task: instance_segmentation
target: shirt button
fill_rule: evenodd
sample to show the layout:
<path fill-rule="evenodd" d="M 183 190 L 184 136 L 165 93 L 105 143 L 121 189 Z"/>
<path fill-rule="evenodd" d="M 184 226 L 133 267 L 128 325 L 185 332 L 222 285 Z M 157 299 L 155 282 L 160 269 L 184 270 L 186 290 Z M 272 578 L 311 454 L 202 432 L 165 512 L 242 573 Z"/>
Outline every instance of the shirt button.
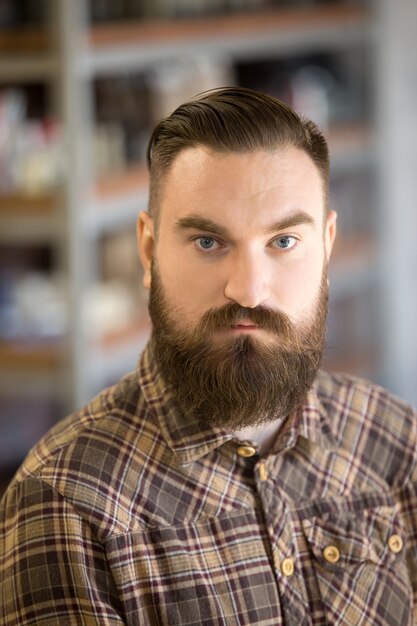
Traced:
<path fill-rule="evenodd" d="M 253 446 L 249 444 L 242 444 L 244 445 L 240 445 L 237 449 L 237 454 L 242 457 L 246 458 L 254 456 L 256 453 L 256 448 Z"/>
<path fill-rule="evenodd" d="M 260 463 L 258 468 L 259 476 L 260 481 L 264 482 L 265 481 L 268 479 L 268 472 L 266 468 L 264 463 Z"/>
<path fill-rule="evenodd" d="M 289 577 L 293 575 L 294 571 L 294 560 L 291 558 L 287 558 L 282 561 L 281 566 L 281 571 L 284 576 Z"/>
<path fill-rule="evenodd" d="M 323 549 L 323 556 L 326 561 L 332 564 L 334 564 L 338 562 L 340 558 L 340 553 L 339 549 L 335 546 L 330 545 Z"/>
<path fill-rule="evenodd" d="M 390 536 L 388 541 L 389 549 L 394 553 L 398 553 L 402 550 L 403 546 L 403 542 L 402 537 L 396 534 L 392 534 L 394 535 Z"/>

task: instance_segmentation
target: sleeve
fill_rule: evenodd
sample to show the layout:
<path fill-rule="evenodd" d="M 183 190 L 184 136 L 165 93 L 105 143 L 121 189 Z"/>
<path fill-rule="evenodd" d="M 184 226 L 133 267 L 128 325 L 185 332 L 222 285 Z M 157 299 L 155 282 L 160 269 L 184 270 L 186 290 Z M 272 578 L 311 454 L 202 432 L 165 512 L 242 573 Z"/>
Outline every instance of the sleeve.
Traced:
<path fill-rule="evenodd" d="M 122 610 L 114 582 L 103 547 L 90 528 L 66 499 L 42 480 L 30 477 L 10 487 L 4 498 L 0 508 L 0 626 L 54 626 L 66 624 L 112 626 L 123 624 Z"/>

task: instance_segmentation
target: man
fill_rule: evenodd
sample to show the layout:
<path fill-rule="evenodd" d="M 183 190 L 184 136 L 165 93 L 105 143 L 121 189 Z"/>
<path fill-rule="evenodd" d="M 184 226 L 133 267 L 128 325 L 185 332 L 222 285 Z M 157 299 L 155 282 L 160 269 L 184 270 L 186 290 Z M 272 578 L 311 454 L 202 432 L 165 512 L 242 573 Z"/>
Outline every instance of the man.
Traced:
<path fill-rule="evenodd" d="M 328 206 L 328 155 L 326 143 L 316 126 L 273 98 L 244 89 L 228 88 L 206 93 L 183 105 L 156 126 L 149 145 L 150 207 L 138 219 L 138 239 L 154 334 L 135 371 L 53 429 L 29 455 L 2 500 L 1 589 L 0 623 L 9 625 L 96 624 L 185 625 L 411 625 L 417 585 L 416 415 L 412 409 L 379 387 L 346 375 L 332 375 L 319 370 L 324 341 L 328 291 L 327 266 L 335 235 L 336 216 Z"/>

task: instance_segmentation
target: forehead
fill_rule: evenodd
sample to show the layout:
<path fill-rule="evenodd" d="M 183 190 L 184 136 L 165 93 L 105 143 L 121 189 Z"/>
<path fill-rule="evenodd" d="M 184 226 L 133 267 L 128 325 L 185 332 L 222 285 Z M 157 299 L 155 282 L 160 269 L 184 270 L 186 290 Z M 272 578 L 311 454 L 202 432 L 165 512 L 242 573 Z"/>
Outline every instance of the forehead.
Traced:
<path fill-rule="evenodd" d="M 325 192 L 322 178 L 315 164 L 305 151 L 290 146 L 282 149 L 270 151 L 258 150 L 242 153 L 219 153 L 203 147 L 189 148 L 179 153 L 173 162 L 166 176 L 160 207 L 160 222 L 169 223 L 197 211 L 201 216 L 222 221 L 233 221 L 257 223 L 261 224 L 270 220 L 298 210 L 307 211 L 316 221 L 323 217 Z"/>

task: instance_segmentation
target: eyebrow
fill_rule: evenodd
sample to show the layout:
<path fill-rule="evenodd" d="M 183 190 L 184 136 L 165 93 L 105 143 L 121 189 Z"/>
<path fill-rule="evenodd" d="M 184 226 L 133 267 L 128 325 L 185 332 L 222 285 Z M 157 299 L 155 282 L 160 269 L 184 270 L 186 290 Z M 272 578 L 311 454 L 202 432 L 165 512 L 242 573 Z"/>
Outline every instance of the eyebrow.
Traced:
<path fill-rule="evenodd" d="M 207 218 L 202 217 L 198 215 L 193 214 L 186 217 L 178 218 L 175 223 L 175 229 L 180 230 L 192 229 L 199 230 L 208 231 L 214 234 L 230 238 L 231 234 L 228 229 Z M 303 211 L 300 211 L 286 217 L 279 221 L 274 223 L 266 229 L 266 234 L 272 234 L 288 228 L 304 224 L 314 226 L 316 221 L 307 213 Z"/>

